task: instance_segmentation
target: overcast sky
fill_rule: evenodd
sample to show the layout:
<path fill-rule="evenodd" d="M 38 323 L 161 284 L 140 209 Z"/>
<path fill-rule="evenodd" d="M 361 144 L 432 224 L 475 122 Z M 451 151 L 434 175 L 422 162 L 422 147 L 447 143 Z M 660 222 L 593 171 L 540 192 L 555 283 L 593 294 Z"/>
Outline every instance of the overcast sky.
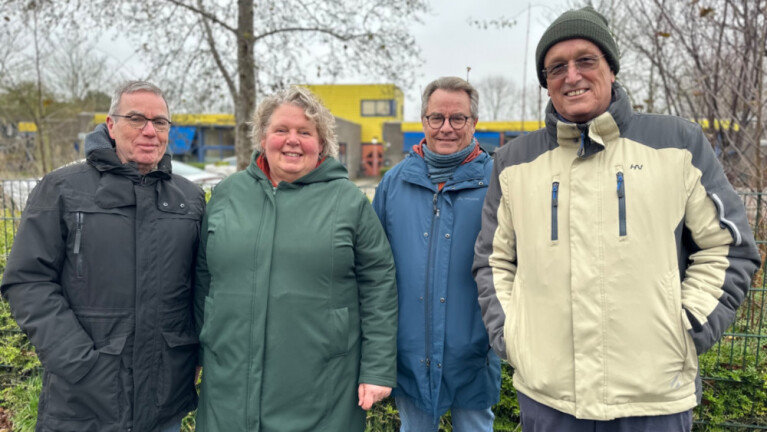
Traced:
<path fill-rule="evenodd" d="M 534 53 L 538 41 L 550 22 L 570 7 L 572 0 L 430 0 L 432 12 L 423 19 L 423 24 L 413 24 L 412 31 L 421 49 L 424 62 L 418 70 L 420 77 L 411 89 L 405 89 L 405 121 L 418 121 L 420 112 L 420 93 L 429 82 L 441 76 L 458 76 L 466 79 L 467 67 L 471 67 L 468 79 L 474 83 L 486 76 L 502 74 L 514 82 L 518 87 L 522 87 L 523 76 L 528 86 L 536 83 Z M 118 58 L 121 51 L 129 55 L 130 50 L 124 41 L 105 38 L 100 45 L 103 52 Z M 515 26 L 502 29 L 491 27 L 484 29 L 469 24 L 469 20 L 492 20 L 501 17 L 516 20 Z M 375 83 L 375 77 L 346 78 L 341 83 Z M 528 6 L 529 10 L 529 42 L 527 46 L 527 62 L 525 62 L 526 39 L 528 35 Z"/>
<path fill-rule="evenodd" d="M 474 82 L 489 75 L 504 75 L 522 88 L 523 72 L 527 71 L 525 82 L 529 85 L 536 83 L 534 54 L 537 43 L 546 28 L 559 14 L 570 8 L 568 0 L 536 0 L 532 2 L 513 0 L 437 0 L 431 2 L 433 13 L 424 19 L 424 24 L 413 26 L 413 31 L 422 51 L 425 61 L 420 70 L 422 76 L 413 88 L 405 91 L 405 119 L 409 121 L 418 120 L 420 113 L 420 93 L 429 82 L 441 76 L 458 76 L 466 79 L 466 68 L 470 66 L 469 81 Z M 517 20 L 513 27 L 502 29 L 481 29 L 468 23 L 469 18 L 476 20 L 491 20 L 500 17 Z M 527 62 L 525 62 L 526 39 L 528 32 L 528 4 L 530 8 L 529 42 L 527 46 Z"/>

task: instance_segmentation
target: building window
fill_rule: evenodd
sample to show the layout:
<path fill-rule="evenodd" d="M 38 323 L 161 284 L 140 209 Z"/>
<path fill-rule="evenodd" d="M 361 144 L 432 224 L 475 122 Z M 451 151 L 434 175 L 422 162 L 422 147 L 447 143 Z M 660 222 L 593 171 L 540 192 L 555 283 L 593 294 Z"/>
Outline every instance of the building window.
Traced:
<path fill-rule="evenodd" d="M 361 116 L 383 116 L 394 117 L 396 112 L 396 100 L 361 100 Z"/>

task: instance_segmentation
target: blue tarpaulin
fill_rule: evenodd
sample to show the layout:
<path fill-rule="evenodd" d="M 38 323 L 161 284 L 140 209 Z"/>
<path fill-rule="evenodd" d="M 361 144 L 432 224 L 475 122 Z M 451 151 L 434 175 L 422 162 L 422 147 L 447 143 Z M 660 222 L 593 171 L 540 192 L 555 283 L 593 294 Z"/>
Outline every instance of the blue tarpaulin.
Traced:
<path fill-rule="evenodd" d="M 172 154 L 177 155 L 189 153 L 191 151 L 192 145 L 197 128 L 194 126 L 172 126 L 169 132 L 169 150 Z"/>
<path fill-rule="evenodd" d="M 491 153 L 500 146 L 500 132 L 488 132 L 476 131 L 474 136 L 479 142 L 482 148 Z M 403 152 L 407 153 L 411 150 L 413 145 L 418 144 L 424 137 L 424 132 L 403 132 Z"/>
<path fill-rule="evenodd" d="M 412 146 L 418 144 L 424 137 L 424 132 L 403 132 L 403 152 L 408 153 L 412 148 Z"/>

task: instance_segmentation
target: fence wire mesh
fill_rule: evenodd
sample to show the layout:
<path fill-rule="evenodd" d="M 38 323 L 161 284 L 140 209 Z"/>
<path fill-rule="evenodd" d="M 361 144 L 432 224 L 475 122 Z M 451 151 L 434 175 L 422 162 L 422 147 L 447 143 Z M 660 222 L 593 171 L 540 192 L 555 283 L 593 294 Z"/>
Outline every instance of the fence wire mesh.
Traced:
<path fill-rule="evenodd" d="M 695 409 L 695 431 L 732 431 L 767 430 L 767 344 L 765 330 L 765 293 L 767 289 L 763 265 L 754 278 L 752 287 L 738 312 L 736 322 L 723 336 L 719 343 L 701 358 L 699 365 L 704 395 L 702 404 Z M 27 197 L 38 181 L 32 180 L 0 180 L 0 274 L 4 271 L 8 255 L 21 218 Z M 767 248 L 767 194 L 742 192 L 741 195 L 758 244 L 763 253 Z M 0 389 L 14 385 L 31 374 L 39 374 L 39 369 L 25 370 L 11 364 L 5 359 L 0 359 Z M 0 338 L 20 344 L 22 350 L 32 351 L 32 347 L 13 322 L 0 323 Z M 8 304 L 4 300 L 0 302 L 0 313 L 8 313 Z M 362 191 L 372 195 L 374 189 Z"/>

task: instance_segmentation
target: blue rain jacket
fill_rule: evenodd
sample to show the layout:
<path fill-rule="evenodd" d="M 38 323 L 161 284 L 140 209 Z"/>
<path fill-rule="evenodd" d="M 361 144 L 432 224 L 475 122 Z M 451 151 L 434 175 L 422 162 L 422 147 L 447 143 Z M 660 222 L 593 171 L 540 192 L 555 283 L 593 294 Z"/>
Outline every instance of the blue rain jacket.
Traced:
<path fill-rule="evenodd" d="M 428 177 L 426 162 L 412 150 L 407 158 L 387 172 L 376 190 L 373 206 L 384 227 L 390 242 L 395 260 L 399 301 L 397 384 L 394 394 L 411 397 L 418 407 L 439 417 L 452 407 L 467 409 L 485 409 L 499 402 L 500 382 L 500 360 L 490 348 L 477 297 L 477 288 L 471 272 L 475 241 L 480 229 L 482 207 L 492 168 L 492 158 L 483 152 L 473 160 L 460 166 L 440 192 Z"/>

